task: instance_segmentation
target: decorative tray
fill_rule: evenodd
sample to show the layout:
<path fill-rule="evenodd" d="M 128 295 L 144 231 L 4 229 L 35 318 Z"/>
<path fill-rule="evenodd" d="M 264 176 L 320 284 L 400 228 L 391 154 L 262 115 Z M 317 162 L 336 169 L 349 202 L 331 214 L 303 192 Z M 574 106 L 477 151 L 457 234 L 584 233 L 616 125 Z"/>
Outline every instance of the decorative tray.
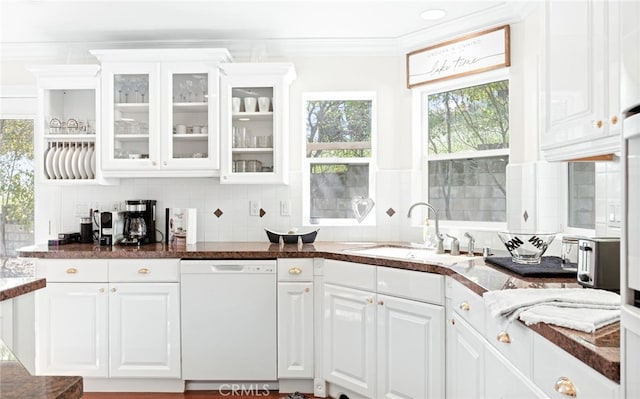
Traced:
<path fill-rule="evenodd" d="M 294 244 L 298 242 L 298 238 L 301 238 L 302 243 L 313 243 L 315 240 L 319 229 L 312 231 L 304 233 L 299 233 L 291 231 L 286 233 L 276 232 L 270 230 L 265 228 L 266 233 L 271 243 L 279 243 L 280 238 L 282 238 L 284 243 L 289 244 Z"/>

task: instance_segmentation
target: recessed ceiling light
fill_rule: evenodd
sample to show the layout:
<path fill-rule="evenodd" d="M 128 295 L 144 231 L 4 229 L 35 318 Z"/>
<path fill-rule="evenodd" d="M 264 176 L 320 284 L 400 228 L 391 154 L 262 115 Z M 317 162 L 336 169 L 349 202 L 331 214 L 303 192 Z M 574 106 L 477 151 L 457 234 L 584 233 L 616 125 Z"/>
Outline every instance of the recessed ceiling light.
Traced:
<path fill-rule="evenodd" d="M 441 9 L 431 9 L 425 11 L 420 14 L 420 17 L 425 20 L 437 20 L 445 17 L 446 13 L 447 12 Z"/>

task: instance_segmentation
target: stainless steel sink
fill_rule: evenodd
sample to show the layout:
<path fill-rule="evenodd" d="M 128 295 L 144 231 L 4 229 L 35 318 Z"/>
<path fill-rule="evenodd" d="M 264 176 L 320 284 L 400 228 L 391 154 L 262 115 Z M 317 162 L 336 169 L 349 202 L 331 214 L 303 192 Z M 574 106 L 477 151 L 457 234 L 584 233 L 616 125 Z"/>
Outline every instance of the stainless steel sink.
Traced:
<path fill-rule="evenodd" d="M 459 255 L 453 256 L 447 253 L 443 254 L 436 254 L 435 248 L 406 247 L 390 246 L 377 246 L 377 247 L 358 249 L 351 249 L 344 251 L 357 255 L 380 257 L 408 260 L 423 261 L 427 263 L 431 263 L 441 265 L 451 265 L 476 258 L 477 256 L 471 257 L 464 255 Z"/>

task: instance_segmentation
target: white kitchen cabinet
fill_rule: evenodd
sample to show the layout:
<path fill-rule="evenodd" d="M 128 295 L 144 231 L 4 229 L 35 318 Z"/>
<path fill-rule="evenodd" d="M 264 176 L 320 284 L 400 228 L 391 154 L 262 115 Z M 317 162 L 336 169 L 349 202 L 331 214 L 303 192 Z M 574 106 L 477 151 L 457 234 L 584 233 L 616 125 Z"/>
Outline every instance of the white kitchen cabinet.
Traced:
<path fill-rule="evenodd" d="M 569 160 L 612 153 L 619 150 L 619 138 L 621 122 L 619 93 L 620 89 L 620 74 L 619 1 L 615 0 L 606 1 L 588 0 L 577 2 L 567 2 L 559 0 L 548 0 L 546 4 L 546 44 L 543 76 L 543 127 L 541 135 L 541 149 L 546 160 Z"/>
<path fill-rule="evenodd" d="M 451 312 L 448 319 L 446 337 L 446 397 L 452 399 L 481 398 L 485 398 L 485 366 L 484 343 L 482 338 L 457 312 Z"/>
<path fill-rule="evenodd" d="M 506 398 L 529 399 L 535 399 L 547 397 L 538 387 L 505 357 L 498 351 L 490 346 L 485 346 L 485 397 L 490 398 Z"/>
<path fill-rule="evenodd" d="M 9 299 L 0 302 L 0 339 L 10 348 L 12 348 L 13 344 L 13 300 Z"/>
<path fill-rule="evenodd" d="M 221 121 L 221 154 L 220 177 L 221 183 L 261 184 L 288 183 L 289 173 L 288 159 L 289 155 L 288 137 L 289 133 L 289 88 L 295 77 L 295 69 L 291 63 L 228 63 L 221 65 L 222 72 L 220 97 Z"/>
<path fill-rule="evenodd" d="M 102 168 L 106 175 L 120 177 L 166 176 L 188 177 L 217 175 L 219 167 L 219 104 L 218 100 L 219 84 L 219 63 L 230 61 L 230 56 L 226 49 L 162 49 L 158 50 L 96 50 L 90 51 L 102 62 Z"/>
<path fill-rule="evenodd" d="M 39 183 L 72 184 L 111 184 L 115 182 L 104 179 L 99 167 L 100 163 L 100 102 L 99 65 L 44 65 L 28 69 L 36 76 L 38 91 L 38 108 L 35 126 L 34 154 L 36 179 Z"/>
<path fill-rule="evenodd" d="M 620 394 L 620 385 L 608 379 L 541 336 L 535 334 L 533 350 L 533 382 L 547 395 L 552 398 L 566 398 L 566 394 L 561 393 L 562 389 L 573 390 L 577 398 L 588 398 L 611 399 L 618 398 Z"/>
<path fill-rule="evenodd" d="M 85 377 L 108 377 L 109 372 L 108 353 L 109 326 L 108 322 L 109 304 L 108 284 L 104 282 L 91 283 L 81 282 L 48 282 L 47 287 L 36 292 L 36 374 L 41 375 L 81 375 Z"/>
<path fill-rule="evenodd" d="M 344 390 L 371 398 L 441 398 L 445 395 L 444 356 L 444 285 L 442 276 L 419 272 L 330 260 L 326 260 L 324 266 L 324 281 L 323 360 L 325 381 L 337 386 L 330 389 L 330 393 Z"/>
<path fill-rule="evenodd" d="M 442 344 L 445 338 L 443 328 L 444 308 L 440 306 L 378 294 L 377 299 L 377 393 L 376 398 L 439 398 L 444 396 L 444 388 L 442 382 L 444 378 L 443 366 L 444 352 Z"/>
<path fill-rule="evenodd" d="M 110 377 L 167 377 L 180 378 L 180 338 L 179 283 L 111 283 L 109 289 L 109 327 Z"/>
<path fill-rule="evenodd" d="M 314 316 L 313 259 L 278 259 L 278 313 L 278 378 L 283 379 L 312 379 L 314 375 Z"/>
<path fill-rule="evenodd" d="M 38 375 L 80 375 L 84 377 L 117 378 L 180 378 L 180 322 L 178 268 L 178 259 L 97 260 L 69 259 L 38 259 L 36 266 L 36 276 L 47 278 L 47 287 L 36 292 L 36 371 Z"/>
<path fill-rule="evenodd" d="M 373 398 L 375 394 L 376 368 L 375 320 L 376 314 L 375 293 L 324 283 L 324 308 L 325 316 L 323 326 L 323 351 L 324 377 L 327 382 L 334 383 L 351 391 L 369 398 Z"/>

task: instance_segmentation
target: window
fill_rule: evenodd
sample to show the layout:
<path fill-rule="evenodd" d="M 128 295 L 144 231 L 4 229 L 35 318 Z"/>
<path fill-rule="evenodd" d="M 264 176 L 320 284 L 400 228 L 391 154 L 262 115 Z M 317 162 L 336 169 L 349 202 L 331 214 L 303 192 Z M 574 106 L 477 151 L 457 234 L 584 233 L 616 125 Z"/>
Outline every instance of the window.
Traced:
<path fill-rule="evenodd" d="M 15 259 L 16 249 L 23 246 L 33 244 L 34 190 L 33 155 L 34 129 L 34 121 L 30 119 L 2 119 L 0 121 L 0 277 L 12 277 L 13 264 L 19 261 Z"/>
<path fill-rule="evenodd" d="M 424 93 L 423 101 L 426 118 L 426 152 L 428 200 L 438 211 L 441 220 L 449 220 L 483 222 L 506 222 L 506 168 L 509 158 L 509 80 L 500 80 L 477 85 L 460 87 L 443 91 Z"/>
<path fill-rule="evenodd" d="M 593 162 L 568 162 L 568 219 L 567 224 L 569 228 L 595 229 L 595 163 Z"/>
<path fill-rule="evenodd" d="M 303 197 L 303 215 L 305 224 L 336 225 L 345 225 L 357 223 L 352 207 L 352 199 L 357 198 L 371 198 L 374 192 L 373 140 L 375 136 L 375 94 L 369 92 L 339 93 L 307 93 L 303 99 L 306 140 L 305 161 L 303 169 L 304 192 Z M 365 224 L 375 224 L 374 211 L 361 222 Z"/>

